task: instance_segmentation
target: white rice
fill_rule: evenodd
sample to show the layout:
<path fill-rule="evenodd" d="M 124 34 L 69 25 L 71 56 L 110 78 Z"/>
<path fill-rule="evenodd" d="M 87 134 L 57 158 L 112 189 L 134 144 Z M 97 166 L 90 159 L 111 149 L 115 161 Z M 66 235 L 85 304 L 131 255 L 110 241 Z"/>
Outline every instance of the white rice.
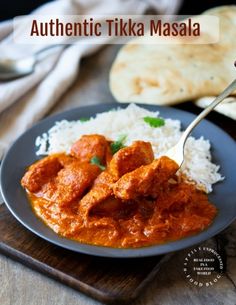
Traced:
<path fill-rule="evenodd" d="M 48 132 L 36 138 L 36 145 L 38 148 L 37 155 L 46 155 L 54 153 L 64 152 L 68 153 L 72 144 L 83 135 L 88 134 L 101 134 L 112 140 L 116 140 L 122 135 L 127 135 L 125 145 L 129 145 L 136 140 L 142 140 L 151 142 L 156 157 L 164 155 L 166 151 L 176 144 L 182 134 L 180 120 L 165 119 L 165 126 L 154 128 L 144 122 L 143 117 L 148 116 L 155 117 L 159 116 L 159 112 L 152 112 L 131 103 L 127 108 L 114 110 L 98 114 L 93 118 L 86 122 L 76 121 L 70 121 L 64 120 L 57 122 Z M 212 184 L 224 179 L 219 172 L 219 166 L 211 162 L 210 142 L 202 137 L 198 139 L 189 136 L 186 144 L 185 161 L 180 170 L 189 180 L 195 182 L 198 188 L 205 190 L 207 192 L 212 192 Z"/>

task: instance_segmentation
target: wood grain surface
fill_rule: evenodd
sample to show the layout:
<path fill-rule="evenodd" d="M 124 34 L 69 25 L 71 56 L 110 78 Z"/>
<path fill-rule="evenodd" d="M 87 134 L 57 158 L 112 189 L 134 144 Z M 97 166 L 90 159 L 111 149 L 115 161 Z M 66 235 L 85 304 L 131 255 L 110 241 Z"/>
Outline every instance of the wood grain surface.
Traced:
<path fill-rule="evenodd" d="M 163 264 L 157 274 L 134 303 L 136 305 L 198 305 L 202 304 L 215 305 L 236 305 L 236 221 L 226 230 L 216 237 L 209 240 L 202 244 L 217 250 L 220 254 L 224 261 L 224 274 L 217 283 L 210 287 L 199 288 L 188 282 L 183 271 L 183 267 L 184 259 L 191 249 L 187 249 L 176 253 L 171 257 L 169 261 Z M 84 305 L 101 304 L 72 289 L 67 287 L 13 261 L 8 257 L 0 255 L 0 305 L 62 305 L 66 304 L 75 305 L 75 304 Z M 83 60 L 80 68 L 78 80 L 50 113 L 55 113 L 78 106 L 108 102 L 114 101 L 109 91 L 108 84 L 108 75 L 111 64 L 118 50 L 119 46 L 108 46 L 95 55 Z M 207 118 L 218 125 L 236 139 L 236 125 L 234 121 L 216 113 L 211 113 Z M 189 102 L 176 107 L 198 114 L 201 110 L 194 106 Z M 30 247 L 30 244 L 26 244 L 24 248 Z M 67 268 L 73 269 L 73 265 Z M 40 243 L 43 249 L 44 245 Z"/>

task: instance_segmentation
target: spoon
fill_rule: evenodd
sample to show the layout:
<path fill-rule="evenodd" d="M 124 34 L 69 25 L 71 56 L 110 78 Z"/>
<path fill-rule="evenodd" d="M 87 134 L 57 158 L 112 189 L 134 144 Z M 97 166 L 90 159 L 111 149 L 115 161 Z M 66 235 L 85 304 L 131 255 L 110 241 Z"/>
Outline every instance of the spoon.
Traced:
<path fill-rule="evenodd" d="M 45 52 L 49 50 L 50 49 L 57 47 L 62 47 L 63 50 L 67 45 L 61 45 L 57 44 L 57 45 L 53 44 L 55 45 L 50 45 L 44 48 L 29 56 L 19 59 L 0 59 L 0 81 L 6 81 L 26 76 L 34 72 L 35 67 L 38 62 L 45 56 Z"/>
<path fill-rule="evenodd" d="M 202 120 L 210 112 L 229 95 L 236 90 L 236 78 L 220 95 L 215 98 L 213 102 L 196 117 L 190 124 L 183 133 L 180 139 L 176 145 L 169 150 L 166 154 L 166 156 L 173 160 L 181 167 L 182 164 L 184 160 L 184 149 L 186 141 L 188 137 L 192 131 Z"/>

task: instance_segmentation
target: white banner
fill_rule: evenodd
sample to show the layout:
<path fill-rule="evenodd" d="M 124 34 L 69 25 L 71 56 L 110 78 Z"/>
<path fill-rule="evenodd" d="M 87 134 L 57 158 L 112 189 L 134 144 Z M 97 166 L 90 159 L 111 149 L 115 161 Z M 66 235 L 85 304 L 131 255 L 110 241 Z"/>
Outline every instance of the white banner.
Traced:
<path fill-rule="evenodd" d="M 133 43 L 148 44 L 204 44 L 217 43 L 219 40 L 219 18 L 215 16 L 204 15 L 192 16 L 168 15 L 121 15 L 117 16 L 99 15 L 94 16 L 88 15 L 32 15 L 28 16 L 23 16 L 14 18 L 14 42 L 21 44 L 79 44 L 83 43 L 102 44 L 106 43 L 115 44 L 122 44 L 133 38 L 139 38 Z"/>

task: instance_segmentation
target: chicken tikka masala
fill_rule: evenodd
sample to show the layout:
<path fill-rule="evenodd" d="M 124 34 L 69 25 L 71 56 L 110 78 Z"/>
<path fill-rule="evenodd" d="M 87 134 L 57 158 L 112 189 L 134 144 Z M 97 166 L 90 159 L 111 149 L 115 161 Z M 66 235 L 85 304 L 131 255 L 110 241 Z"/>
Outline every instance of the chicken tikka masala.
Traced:
<path fill-rule="evenodd" d="M 71 148 L 69 155 L 64 153 L 50 155 L 38 161 L 29 167 L 21 181 L 22 186 L 26 189 L 34 211 L 46 224 L 59 234 L 67 238 L 90 244 L 120 248 L 140 247 L 172 241 L 200 232 L 210 225 L 216 214 L 216 207 L 209 202 L 206 194 L 177 176 L 178 166 L 174 161 L 164 156 L 155 160 L 151 144 L 143 141 L 135 141 L 132 145 L 118 149 L 114 152 L 111 148 L 114 143 L 108 140 L 102 135 L 94 134 L 82 136 Z"/>

